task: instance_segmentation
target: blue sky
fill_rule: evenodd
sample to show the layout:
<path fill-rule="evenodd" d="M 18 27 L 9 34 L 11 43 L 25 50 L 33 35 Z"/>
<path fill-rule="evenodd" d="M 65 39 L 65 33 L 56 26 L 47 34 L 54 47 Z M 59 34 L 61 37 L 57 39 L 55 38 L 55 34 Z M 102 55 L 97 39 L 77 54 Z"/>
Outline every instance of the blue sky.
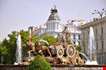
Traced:
<path fill-rule="evenodd" d="M 103 8 L 105 8 L 106 10 L 106 0 L 0 0 L 0 40 L 6 37 L 7 37 L 8 33 L 10 33 L 12 31 L 17 30 L 15 31 L 22 29 L 26 29 L 30 26 L 34 26 L 44 24 L 46 21 L 50 13 L 50 10 L 53 6 L 54 3 L 56 5 L 58 10 L 59 10 L 59 15 L 62 21 L 65 22 L 69 19 L 80 18 L 86 20 L 90 20 L 94 17 L 96 17 L 90 13 L 92 12 L 96 9 L 101 10 Z"/>

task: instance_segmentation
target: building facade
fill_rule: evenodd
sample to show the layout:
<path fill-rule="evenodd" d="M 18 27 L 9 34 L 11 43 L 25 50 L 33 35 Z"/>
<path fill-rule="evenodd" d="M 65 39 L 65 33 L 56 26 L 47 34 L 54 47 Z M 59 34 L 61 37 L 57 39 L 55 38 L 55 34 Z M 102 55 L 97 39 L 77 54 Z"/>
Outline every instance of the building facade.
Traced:
<path fill-rule="evenodd" d="M 80 36 L 81 32 L 78 26 L 74 26 L 76 25 L 70 23 L 66 24 L 62 23 L 60 18 L 58 14 L 58 11 L 56 7 L 52 8 L 51 9 L 50 11 L 51 11 L 49 16 L 45 24 L 40 26 L 37 28 L 36 29 L 34 33 L 37 35 L 41 35 L 45 33 L 51 34 L 52 35 L 56 37 L 57 37 L 59 33 L 61 33 L 64 29 L 66 25 L 68 29 L 68 30 L 71 34 L 71 39 L 73 40 L 74 44 L 79 45 L 80 41 Z"/>
<path fill-rule="evenodd" d="M 99 64 L 106 64 L 106 56 L 105 58 L 106 54 L 106 17 L 105 17 L 101 19 L 97 19 L 91 22 L 85 24 L 81 26 L 81 33 L 82 31 L 81 36 L 81 44 L 83 51 L 83 52 L 87 54 L 88 47 L 89 33 L 89 28 L 92 27 L 93 27 L 95 39 L 96 44 L 96 48 L 97 60 Z"/>
<path fill-rule="evenodd" d="M 45 24 L 40 26 L 39 28 L 39 32 L 35 34 L 41 35 L 45 33 L 51 34 L 51 35 L 55 36 L 59 35 L 57 34 L 62 31 L 64 26 L 63 25 L 61 22 L 60 18 L 58 14 L 58 11 L 56 7 L 52 8 L 51 9 L 50 16 L 48 18 Z"/>
<path fill-rule="evenodd" d="M 70 23 L 69 22 L 66 26 L 68 27 L 68 30 L 71 34 L 71 39 L 75 45 L 80 45 L 80 39 L 81 31 L 79 27 L 79 26 L 74 25 L 77 23 L 74 24 Z"/>

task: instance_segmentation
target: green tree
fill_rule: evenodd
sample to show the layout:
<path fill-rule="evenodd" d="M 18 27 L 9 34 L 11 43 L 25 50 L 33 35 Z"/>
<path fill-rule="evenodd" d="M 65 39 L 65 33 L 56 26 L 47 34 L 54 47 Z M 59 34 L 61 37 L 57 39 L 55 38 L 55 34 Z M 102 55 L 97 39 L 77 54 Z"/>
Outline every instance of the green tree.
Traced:
<path fill-rule="evenodd" d="M 14 31 L 9 34 L 8 35 L 8 40 L 6 39 L 3 40 L 0 45 L 0 58 L 2 58 L 4 60 L 6 60 L 2 62 L 5 64 L 13 64 L 15 62 L 16 58 L 15 59 L 16 47 L 17 47 L 16 42 L 17 33 L 18 32 Z M 24 30 L 20 31 L 22 42 L 22 46 L 23 56 L 25 56 L 28 50 L 28 46 L 29 32 L 27 31 L 22 31 Z M 37 41 L 35 39 L 39 38 L 37 36 L 33 36 L 32 38 L 33 42 Z M 2 56 L 1 57 L 1 55 L 2 55 Z M 8 58 L 7 59 L 7 57 L 8 57 Z"/>
<path fill-rule="evenodd" d="M 26 56 L 27 55 L 28 47 L 29 34 L 29 33 L 30 32 L 21 30 L 20 32 L 22 41 L 22 52 L 23 56 Z"/>
<path fill-rule="evenodd" d="M 6 45 L 6 41 L 2 41 L 4 42 L 3 43 L 8 50 L 8 54 L 5 58 L 5 63 L 8 64 L 13 64 L 15 62 L 15 58 L 16 46 L 16 38 L 17 34 L 16 31 L 11 32 L 9 35 L 8 33 L 8 38 L 10 39 L 6 40 L 8 41 Z M 8 58 L 7 59 L 7 57 L 8 57 Z"/>
<path fill-rule="evenodd" d="M 42 39 L 47 41 L 49 44 L 50 45 L 51 45 L 57 42 L 57 38 L 54 37 L 54 36 L 47 34 L 45 34 L 41 36 Z"/>
<path fill-rule="evenodd" d="M 29 50 L 28 44 L 29 38 L 29 33 L 30 32 L 26 31 L 21 30 L 20 32 L 22 40 L 22 48 L 23 56 L 27 55 L 27 51 Z M 32 42 L 34 43 L 38 41 L 39 40 L 39 36 L 33 35 L 32 36 Z"/>
<path fill-rule="evenodd" d="M 8 53 L 8 49 L 4 46 L 1 44 L 0 45 L 0 62 L 1 64 L 4 63 L 4 55 L 5 57 Z"/>

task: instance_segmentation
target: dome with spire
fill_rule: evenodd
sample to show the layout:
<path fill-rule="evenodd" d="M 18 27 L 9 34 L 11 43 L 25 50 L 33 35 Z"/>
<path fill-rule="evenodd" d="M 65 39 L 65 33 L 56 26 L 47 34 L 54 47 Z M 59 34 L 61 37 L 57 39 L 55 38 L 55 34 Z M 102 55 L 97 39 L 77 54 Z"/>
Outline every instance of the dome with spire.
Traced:
<path fill-rule="evenodd" d="M 59 16 L 58 15 L 58 11 L 55 5 L 54 8 L 51 8 L 51 13 L 48 19 L 49 20 L 60 20 Z"/>

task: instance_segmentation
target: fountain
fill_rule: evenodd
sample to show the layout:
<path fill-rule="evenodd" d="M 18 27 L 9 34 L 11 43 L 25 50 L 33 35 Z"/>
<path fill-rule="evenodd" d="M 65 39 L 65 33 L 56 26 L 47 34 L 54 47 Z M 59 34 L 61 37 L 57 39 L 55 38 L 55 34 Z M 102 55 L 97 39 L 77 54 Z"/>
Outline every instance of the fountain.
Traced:
<path fill-rule="evenodd" d="M 89 49 L 90 49 L 89 53 L 90 59 L 83 53 L 82 53 L 77 50 L 76 49 L 76 48 L 72 40 L 70 40 L 71 33 L 69 32 L 68 31 L 66 26 L 65 29 L 58 35 L 58 39 L 57 43 L 51 45 L 50 46 L 48 42 L 42 39 L 38 40 L 33 46 L 32 44 L 31 32 L 30 30 L 29 45 L 31 49 L 32 47 L 34 48 L 34 50 L 32 49 L 28 50 L 30 51 L 28 51 L 30 55 L 29 56 L 27 60 L 25 61 L 28 62 L 23 64 L 29 64 L 30 62 L 31 61 L 32 61 L 37 54 L 43 55 L 48 62 L 52 64 L 70 64 L 79 65 L 88 64 L 86 65 L 91 64 L 97 64 L 97 62 L 93 60 L 95 59 L 94 56 L 94 52 L 92 52 L 94 50 L 95 52 L 94 37 L 94 33 L 91 31 L 93 31 L 90 27 L 90 38 L 89 42 L 90 40 L 89 45 L 90 46 Z M 15 61 L 19 64 L 21 64 L 21 57 L 20 59 L 21 55 L 20 57 L 19 54 L 21 54 L 21 46 L 20 48 L 21 44 L 21 40 L 20 35 L 19 33 L 17 40 L 17 50 L 18 54 L 17 55 L 19 56 L 15 57 L 17 58 L 17 61 Z M 93 50 L 92 49 L 93 47 Z M 92 60 L 94 61 L 91 61 Z"/>
<path fill-rule="evenodd" d="M 90 65 L 97 65 L 98 64 L 96 60 L 96 46 L 94 34 L 93 27 L 90 27 L 89 37 L 88 50 L 89 60 L 87 60 L 85 64 Z"/>
<path fill-rule="evenodd" d="M 85 60 L 81 58 L 79 53 L 77 49 L 76 51 L 73 41 L 72 43 L 72 39 L 71 41 L 70 38 L 71 34 L 68 30 L 66 26 L 63 31 L 58 35 L 58 39 L 59 39 L 57 43 L 58 44 L 52 45 L 52 48 L 50 49 L 54 50 L 56 55 L 53 57 L 51 57 L 53 61 L 52 64 L 73 64 L 77 65 L 80 64 L 84 64 L 84 62 Z M 47 60 L 51 62 L 51 59 L 50 58 Z M 51 56 L 53 54 L 51 51 Z"/>
<path fill-rule="evenodd" d="M 16 51 L 16 62 L 14 63 L 15 65 L 22 64 L 22 53 L 21 40 L 21 36 L 19 32 L 17 38 L 16 42 L 17 46 Z"/>
<path fill-rule="evenodd" d="M 21 62 L 21 55 L 22 57 L 21 52 L 21 38 L 20 34 L 18 35 L 17 42 L 17 51 L 16 55 L 18 56 L 16 56 L 17 60 L 16 62 L 17 64 L 21 64 L 21 63 L 26 65 L 30 63 L 30 61 L 32 61 L 34 57 L 38 54 L 39 54 L 43 55 L 48 62 L 52 64 L 84 64 L 84 59 L 81 58 L 79 53 L 75 48 L 74 43 L 73 43 L 71 39 L 70 41 L 70 35 L 71 37 L 70 31 L 69 33 L 66 26 L 65 29 L 58 35 L 58 39 L 59 39 L 57 42 L 57 43 L 50 45 L 49 44 L 46 40 L 41 39 L 37 41 L 33 46 L 32 44 L 32 39 L 31 41 L 32 37 L 32 34 L 30 29 L 29 32 L 29 43 L 28 43 L 31 49 L 28 51 L 29 55 L 28 57 L 24 57 L 26 58 L 25 62 Z M 33 51 L 32 46 L 34 49 Z"/>

